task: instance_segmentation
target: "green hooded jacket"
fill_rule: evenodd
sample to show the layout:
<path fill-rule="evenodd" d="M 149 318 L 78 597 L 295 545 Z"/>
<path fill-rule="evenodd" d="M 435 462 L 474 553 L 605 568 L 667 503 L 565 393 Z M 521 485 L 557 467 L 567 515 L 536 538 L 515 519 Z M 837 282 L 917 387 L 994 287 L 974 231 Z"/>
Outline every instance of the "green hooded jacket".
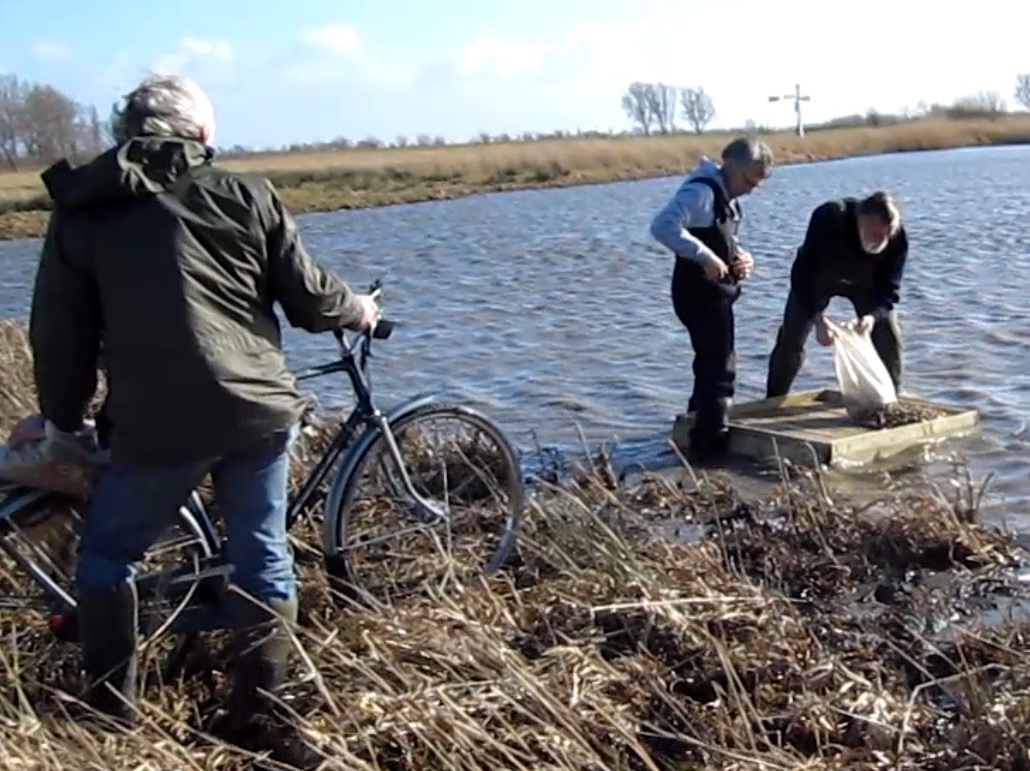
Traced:
<path fill-rule="evenodd" d="M 163 465 L 195 462 L 245 450 L 253 443 L 298 421 L 306 406 L 281 350 L 281 330 L 272 306 L 278 302 L 289 324 L 316 333 L 354 325 L 361 313 L 351 288 L 316 264 L 303 247 L 294 222 L 266 178 L 230 172 L 212 165 L 213 150 L 198 142 L 142 135 L 75 169 L 62 160 L 41 174 L 54 204 L 36 275 L 30 319 L 30 337 L 41 413 L 61 430 L 76 430 L 97 387 L 98 360 L 101 349 L 108 382 L 107 415 L 112 425 L 110 450 L 114 462 Z"/>

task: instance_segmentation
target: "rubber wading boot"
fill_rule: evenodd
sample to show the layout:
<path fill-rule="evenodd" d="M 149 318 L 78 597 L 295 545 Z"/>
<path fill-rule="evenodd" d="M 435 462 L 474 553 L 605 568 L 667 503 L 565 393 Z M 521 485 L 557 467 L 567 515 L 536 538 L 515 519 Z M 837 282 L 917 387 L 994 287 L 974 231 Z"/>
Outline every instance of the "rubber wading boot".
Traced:
<path fill-rule="evenodd" d="M 221 737 L 245 750 L 259 753 L 268 752 L 272 760 L 299 769 L 315 769 L 324 757 L 313 747 L 306 743 L 288 715 L 276 703 L 275 693 L 285 682 L 288 669 L 288 658 L 293 645 L 291 638 L 281 619 L 294 623 L 297 617 L 298 601 L 270 601 L 266 603 L 280 618 L 270 618 L 266 610 L 240 594 L 234 592 L 229 599 L 236 625 L 231 646 L 233 657 L 231 689 Z"/>
<path fill-rule="evenodd" d="M 696 414 L 690 434 L 689 450 L 687 454 L 688 461 L 692 464 L 704 467 L 722 464 L 727 458 L 730 448 L 729 412 L 732 400 L 723 398 L 716 401 L 713 409 L 701 415 L 701 421 Z"/>
<path fill-rule="evenodd" d="M 86 702 L 91 708 L 116 720 L 126 726 L 135 725 L 138 693 L 137 622 L 137 596 L 135 583 L 129 582 L 109 590 L 84 591 L 79 594 L 77 612 L 84 669 L 88 680 Z"/>

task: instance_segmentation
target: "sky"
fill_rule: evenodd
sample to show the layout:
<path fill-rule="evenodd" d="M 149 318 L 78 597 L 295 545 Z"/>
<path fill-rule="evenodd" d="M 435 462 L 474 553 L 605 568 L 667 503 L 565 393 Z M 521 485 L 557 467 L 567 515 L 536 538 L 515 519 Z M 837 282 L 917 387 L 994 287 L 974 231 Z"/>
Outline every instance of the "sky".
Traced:
<path fill-rule="evenodd" d="M 387 141 L 426 134 L 460 142 L 485 133 L 589 129 L 622 130 L 632 127 L 619 102 L 629 83 L 636 80 L 706 88 L 717 112 L 711 127 L 794 124 L 792 104 L 768 102 L 768 96 L 791 94 L 797 82 L 812 101 L 803 105 L 805 119 L 813 122 L 874 109 L 893 112 L 919 103 L 946 102 L 982 89 L 999 91 L 1010 103 L 1016 74 L 1030 71 L 1025 35 L 1030 19 L 1030 4 L 984 0 L 971 5 L 933 5 L 927 0 L 871 0 L 839 6 L 809 0 L 697 2 L 693 0 L 527 0 L 491 3 L 480 0 L 253 0 L 179 0 L 168 2 L 0 0 L 0 70 L 28 80 L 51 83 L 82 103 L 98 105 L 103 112 L 151 70 L 192 76 L 208 93 L 216 108 L 218 146 L 275 147 L 298 142 L 374 136 Z"/>

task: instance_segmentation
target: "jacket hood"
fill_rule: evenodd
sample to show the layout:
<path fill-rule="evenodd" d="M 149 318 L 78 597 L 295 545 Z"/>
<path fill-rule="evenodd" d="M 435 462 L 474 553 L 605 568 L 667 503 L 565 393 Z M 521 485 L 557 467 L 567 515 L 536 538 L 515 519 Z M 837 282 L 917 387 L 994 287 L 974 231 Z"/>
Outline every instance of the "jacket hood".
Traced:
<path fill-rule="evenodd" d="M 703 155 L 695 168 L 688 173 L 687 180 L 694 179 L 699 177 L 710 178 L 719 183 L 726 194 L 725 180 L 722 173 L 722 167 L 718 163 Z"/>
<path fill-rule="evenodd" d="M 164 137 L 141 136 L 132 139 L 103 153 L 82 166 L 72 167 L 65 158 L 42 172 L 41 178 L 56 206 L 72 209 L 104 205 L 136 198 L 153 196 L 166 190 L 189 169 L 209 163 L 215 154 L 211 148 L 198 141 Z"/>

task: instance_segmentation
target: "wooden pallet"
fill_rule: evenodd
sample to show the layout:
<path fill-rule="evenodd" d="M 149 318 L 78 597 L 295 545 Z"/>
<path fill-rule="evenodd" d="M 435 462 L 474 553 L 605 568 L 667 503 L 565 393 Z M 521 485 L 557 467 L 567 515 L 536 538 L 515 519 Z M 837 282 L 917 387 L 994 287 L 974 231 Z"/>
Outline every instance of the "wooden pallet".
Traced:
<path fill-rule="evenodd" d="M 814 462 L 830 466 L 874 463 L 910 453 L 914 449 L 950 436 L 965 434 L 979 430 L 980 417 L 977 409 L 932 402 L 912 397 L 902 397 L 901 402 L 929 407 L 944 413 L 940 418 L 887 429 L 871 429 L 856 425 L 847 415 L 839 392 L 832 390 L 814 390 L 792 393 L 787 396 L 737 404 L 731 409 L 731 451 L 735 454 L 762 459 L 779 456 L 799 463 L 810 464 Z M 684 452 L 689 444 L 688 433 L 692 419 L 680 414 L 673 425 L 672 440 Z"/>

